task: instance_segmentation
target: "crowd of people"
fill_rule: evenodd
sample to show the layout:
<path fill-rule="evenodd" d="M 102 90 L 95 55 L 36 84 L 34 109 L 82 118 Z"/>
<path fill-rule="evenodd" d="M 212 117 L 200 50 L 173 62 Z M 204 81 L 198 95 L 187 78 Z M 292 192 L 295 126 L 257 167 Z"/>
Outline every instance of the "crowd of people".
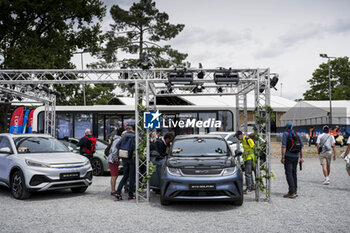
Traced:
<path fill-rule="evenodd" d="M 110 169 L 111 177 L 110 179 L 111 193 L 117 200 L 122 200 L 122 189 L 124 186 L 128 193 L 128 200 L 134 199 L 135 185 L 135 158 L 134 154 L 135 148 L 135 132 L 131 126 L 127 126 L 120 136 L 116 133 L 112 134 L 109 139 L 109 144 L 105 151 Z M 301 167 L 304 160 L 304 145 L 300 134 L 293 130 L 291 123 L 287 123 L 282 137 L 281 156 L 281 162 L 284 166 L 286 179 L 288 184 L 288 193 L 282 196 L 285 198 L 296 198 L 298 195 L 297 167 L 299 163 Z M 309 147 L 312 141 L 316 144 L 324 179 L 322 183 L 325 185 L 330 185 L 331 160 L 336 160 L 336 138 L 339 137 L 339 126 L 332 130 L 326 124 L 321 131 L 323 132 L 316 137 L 312 126 L 309 132 Z M 254 177 L 256 172 L 256 162 L 257 158 L 256 153 L 255 135 L 253 133 L 249 135 L 245 136 L 241 131 L 237 131 L 235 135 L 242 144 L 243 150 L 242 156 L 244 163 L 245 170 L 244 172 L 246 187 L 243 194 L 249 194 L 255 191 Z M 159 166 L 168 153 L 172 143 L 175 137 L 174 132 L 168 132 L 162 137 L 159 131 L 153 130 L 150 135 L 150 147 L 151 155 L 157 158 L 154 165 Z M 77 145 L 80 147 L 80 154 L 86 157 L 91 161 L 95 150 L 96 139 L 92 135 L 90 129 L 86 129 L 84 138 L 82 137 Z M 116 182 L 118 175 L 120 160 L 122 160 L 124 174 L 116 190 Z M 347 143 L 348 146 L 342 158 L 350 157 L 350 137 Z M 350 177 L 350 160 L 346 165 L 346 169 Z"/>

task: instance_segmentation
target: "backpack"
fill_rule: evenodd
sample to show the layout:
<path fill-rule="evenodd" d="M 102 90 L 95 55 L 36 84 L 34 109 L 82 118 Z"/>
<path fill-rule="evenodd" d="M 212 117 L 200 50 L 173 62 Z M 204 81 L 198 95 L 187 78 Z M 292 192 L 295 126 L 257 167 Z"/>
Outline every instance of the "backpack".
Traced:
<path fill-rule="evenodd" d="M 112 140 L 107 146 L 104 152 L 105 156 L 107 156 L 108 157 L 110 153 L 110 150 L 114 140 Z"/>
<path fill-rule="evenodd" d="M 85 148 L 82 149 L 88 154 L 92 154 L 96 152 L 96 145 L 97 139 L 93 137 L 89 138 L 88 136 L 84 136 L 90 141 L 91 145 L 91 149 Z"/>
<path fill-rule="evenodd" d="M 300 139 L 299 135 L 295 132 L 293 132 L 288 136 L 287 141 L 287 147 L 286 145 L 287 151 L 288 151 L 292 153 L 298 153 L 300 152 L 302 148 Z"/>

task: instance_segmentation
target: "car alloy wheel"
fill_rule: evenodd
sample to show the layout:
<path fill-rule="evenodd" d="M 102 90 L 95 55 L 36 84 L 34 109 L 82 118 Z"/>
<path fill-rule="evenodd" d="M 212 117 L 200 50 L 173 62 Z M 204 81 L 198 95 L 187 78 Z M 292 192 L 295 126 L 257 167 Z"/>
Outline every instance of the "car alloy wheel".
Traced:
<path fill-rule="evenodd" d="M 95 176 L 99 176 L 103 175 L 103 166 L 101 160 L 100 160 L 96 158 L 95 157 L 92 161 L 93 175 Z"/>
<path fill-rule="evenodd" d="M 21 171 L 16 171 L 13 175 L 11 181 L 11 192 L 14 198 L 18 199 L 22 199 L 22 200 L 27 198 L 31 195 L 30 194 L 27 188 L 26 189 L 25 180 L 23 174 Z"/>
<path fill-rule="evenodd" d="M 13 176 L 12 185 L 12 191 L 13 195 L 15 198 L 19 198 L 21 196 L 23 189 L 23 184 L 21 176 L 20 177 L 19 173 L 17 173 Z"/>

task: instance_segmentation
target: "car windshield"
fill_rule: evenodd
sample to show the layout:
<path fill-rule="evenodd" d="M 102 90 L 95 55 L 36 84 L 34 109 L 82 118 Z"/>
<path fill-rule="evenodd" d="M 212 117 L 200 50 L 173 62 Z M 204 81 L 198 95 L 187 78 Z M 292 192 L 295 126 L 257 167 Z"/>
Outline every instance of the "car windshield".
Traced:
<path fill-rule="evenodd" d="M 56 139 L 55 138 L 41 137 L 15 137 L 14 140 L 18 153 L 48 153 L 65 152 L 69 152 L 69 149 L 63 144 Z"/>
<path fill-rule="evenodd" d="M 190 156 L 188 157 L 195 156 L 227 156 L 227 145 L 224 140 L 217 139 L 213 138 L 188 138 L 190 139 L 185 139 L 175 140 L 175 141 L 172 148 L 172 156 Z"/>
<path fill-rule="evenodd" d="M 107 142 L 102 142 L 104 141 L 97 140 L 96 145 L 96 150 L 105 150 L 108 144 Z"/>

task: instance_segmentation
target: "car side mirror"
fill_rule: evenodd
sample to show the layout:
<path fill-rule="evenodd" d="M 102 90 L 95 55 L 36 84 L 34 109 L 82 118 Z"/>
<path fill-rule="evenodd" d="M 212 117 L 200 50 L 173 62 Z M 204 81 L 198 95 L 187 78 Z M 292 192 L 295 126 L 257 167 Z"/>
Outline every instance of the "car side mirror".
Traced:
<path fill-rule="evenodd" d="M 236 150 L 235 151 L 235 157 L 241 156 L 242 155 L 242 151 Z"/>
<path fill-rule="evenodd" d="M 12 152 L 10 148 L 9 147 L 5 147 L 0 149 L 0 153 L 5 154 L 12 154 Z"/>
<path fill-rule="evenodd" d="M 234 143 L 231 141 L 227 141 L 228 144 L 231 145 Z"/>
<path fill-rule="evenodd" d="M 70 152 L 74 152 L 74 149 L 72 147 L 68 146 L 68 148 Z"/>

